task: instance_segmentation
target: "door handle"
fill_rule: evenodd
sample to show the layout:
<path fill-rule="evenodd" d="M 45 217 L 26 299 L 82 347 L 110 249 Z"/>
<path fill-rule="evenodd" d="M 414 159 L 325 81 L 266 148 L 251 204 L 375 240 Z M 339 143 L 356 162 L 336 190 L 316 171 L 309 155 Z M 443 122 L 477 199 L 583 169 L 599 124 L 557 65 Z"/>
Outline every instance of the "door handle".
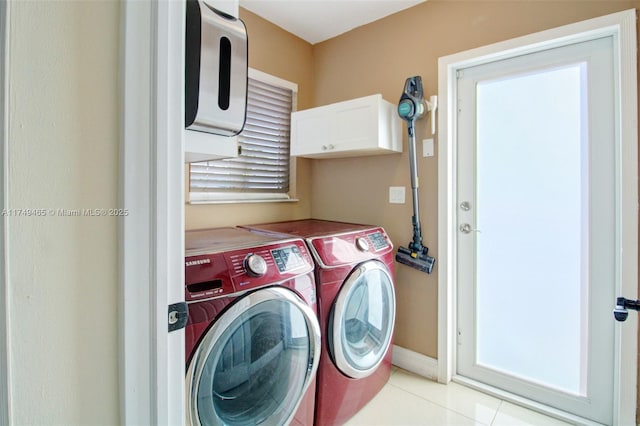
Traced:
<path fill-rule="evenodd" d="M 633 300 L 627 299 L 623 297 L 618 297 L 616 300 L 616 306 L 613 312 L 614 316 L 617 321 L 622 322 L 626 320 L 628 316 L 628 309 L 640 311 L 640 300 Z"/>

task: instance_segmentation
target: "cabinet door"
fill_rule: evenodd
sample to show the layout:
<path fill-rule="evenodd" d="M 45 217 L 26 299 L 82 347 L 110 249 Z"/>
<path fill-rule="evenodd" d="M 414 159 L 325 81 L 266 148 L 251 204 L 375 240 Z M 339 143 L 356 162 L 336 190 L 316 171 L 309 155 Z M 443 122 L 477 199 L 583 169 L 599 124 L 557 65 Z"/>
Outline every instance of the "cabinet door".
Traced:
<path fill-rule="evenodd" d="M 332 142 L 332 130 L 335 117 L 335 114 L 327 108 L 315 108 L 313 109 L 292 113 L 291 132 L 291 156 L 301 156 L 321 153 L 328 150 Z"/>
<path fill-rule="evenodd" d="M 344 151 L 372 149 L 378 146 L 378 102 L 370 97 L 366 97 L 349 102 L 342 103 L 334 112 L 335 125 L 334 130 L 335 134 L 332 142 L 333 150 L 337 152 Z"/>

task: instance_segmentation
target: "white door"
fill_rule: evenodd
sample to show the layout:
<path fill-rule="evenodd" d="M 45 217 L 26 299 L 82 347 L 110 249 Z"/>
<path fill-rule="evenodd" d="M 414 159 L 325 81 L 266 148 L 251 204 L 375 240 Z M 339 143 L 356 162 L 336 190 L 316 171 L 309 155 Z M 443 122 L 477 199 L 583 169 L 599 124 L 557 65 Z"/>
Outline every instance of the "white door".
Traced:
<path fill-rule="evenodd" d="M 621 169 L 616 149 L 616 91 L 613 49 L 614 37 L 610 36 L 464 69 L 458 77 L 458 194 L 457 205 L 458 307 L 458 374 L 532 400 L 608 425 L 613 421 L 614 371 L 614 322 L 611 314 L 618 274 L 619 214 L 620 194 L 616 171 Z"/>

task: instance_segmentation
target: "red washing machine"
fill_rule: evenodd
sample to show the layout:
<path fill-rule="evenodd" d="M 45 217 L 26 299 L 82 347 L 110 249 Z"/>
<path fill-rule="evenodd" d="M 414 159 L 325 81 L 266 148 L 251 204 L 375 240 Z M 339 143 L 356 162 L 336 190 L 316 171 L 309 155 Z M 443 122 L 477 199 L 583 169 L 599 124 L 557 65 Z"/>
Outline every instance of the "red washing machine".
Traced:
<path fill-rule="evenodd" d="M 382 227 L 310 219 L 305 220 L 254 225 L 245 228 L 273 235 L 290 235 L 304 238 L 316 262 L 316 281 L 318 297 L 318 308 L 322 337 L 322 352 L 317 379 L 315 425 L 343 424 L 372 399 L 389 379 L 391 367 L 391 354 L 395 316 L 394 265 L 393 245 Z"/>
<path fill-rule="evenodd" d="M 317 318 L 313 260 L 303 240 L 298 238 L 261 235 L 237 228 L 220 228 L 186 232 L 185 287 L 189 315 L 186 330 L 186 401 L 187 425 L 225 425 L 292 424 L 309 425 L 313 422 L 315 399 L 315 380 L 321 352 L 320 328 Z"/>

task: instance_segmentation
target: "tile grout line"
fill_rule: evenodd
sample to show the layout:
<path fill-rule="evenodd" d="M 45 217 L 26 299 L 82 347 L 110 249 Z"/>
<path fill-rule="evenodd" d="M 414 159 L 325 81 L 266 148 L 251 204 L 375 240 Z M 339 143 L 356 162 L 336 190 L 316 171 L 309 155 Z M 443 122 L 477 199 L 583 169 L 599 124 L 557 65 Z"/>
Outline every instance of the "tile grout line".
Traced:
<path fill-rule="evenodd" d="M 494 423 L 500 410 L 502 406 L 504 401 L 500 399 L 500 403 L 498 406 L 498 408 L 495 413 L 491 421 L 490 426 L 493 426 Z"/>

